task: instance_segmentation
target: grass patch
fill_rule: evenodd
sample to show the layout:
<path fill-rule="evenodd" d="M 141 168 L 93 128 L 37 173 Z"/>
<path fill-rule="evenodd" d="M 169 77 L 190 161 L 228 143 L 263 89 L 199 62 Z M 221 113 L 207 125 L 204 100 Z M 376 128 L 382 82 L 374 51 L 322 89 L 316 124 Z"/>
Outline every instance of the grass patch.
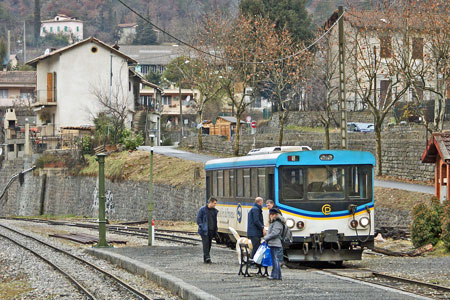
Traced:
<path fill-rule="evenodd" d="M 9 217 L 13 217 L 16 219 L 22 219 L 26 220 L 31 219 L 53 220 L 70 219 L 84 219 L 88 217 L 83 217 L 71 214 L 61 215 L 55 215 L 43 214 L 45 215 L 31 216 L 11 216 Z"/>
<path fill-rule="evenodd" d="M 0 299 L 6 299 L 4 300 L 15 299 L 21 299 L 20 295 L 21 295 L 28 292 L 32 290 L 32 289 L 29 283 L 23 278 L 8 278 L 10 279 L 3 281 L 3 279 L 0 283 Z"/>
<path fill-rule="evenodd" d="M 436 256 L 437 257 L 441 257 L 448 256 L 450 252 L 447 250 L 443 242 L 444 241 L 438 241 L 436 245 L 434 246 L 433 251 L 429 254 L 428 255 Z"/>
<path fill-rule="evenodd" d="M 153 181 L 156 183 L 162 183 L 176 186 L 181 185 L 193 185 L 204 186 L 205 180 L 204 164 L 202 163 L 188 161 L 177 158 L 154 154 L 153 161 Z M 150 169 L 150 153 L 145 151 L 136 151 L 132 152 L 126 152 L 114 153 L 107 157 L 105 163 L 105 177 L 113 181 L 123 181 L 127 180 L 136 181 L 149 181 Z M 95 156 L 86 156 L 87 165 L 80 170 L 79 174 L 85 176 L 98 176 L 98 164 Z M 200 176 L 194 180 L 194 172 L 195 168 L 200 168 Z"/>
<path fill-rule="evenodd" d="M 400 210 L 405 210 L 410 211 L 414 205 L 418 203 L 422 203 L 429 204 L 434 195 L 424 193 L 420 193 L 389 188 L 375 187 L 375 206 L 382 207 Z"/>

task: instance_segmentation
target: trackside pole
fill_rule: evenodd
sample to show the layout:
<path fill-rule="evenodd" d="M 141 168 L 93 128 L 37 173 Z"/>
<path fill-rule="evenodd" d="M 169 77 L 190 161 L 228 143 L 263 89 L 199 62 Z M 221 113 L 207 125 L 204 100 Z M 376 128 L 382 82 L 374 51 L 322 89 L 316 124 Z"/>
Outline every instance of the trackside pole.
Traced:
<path fill-rule="evenodd" d="M 154 208 L 153 195 L 153 147 L 154 137 L 155 137 L 152 133 L 150 136 L 149 134 L 151 146 L 150 157 L 150 167 L 149 188 L 149 193 L 148 214 L 148 246 L 153 246 L 154 244 L 154 227 L 153 212 Z"/>
<path fill-rule="evenodd" d="M 155 220 L 152 220 L 152 233 L 151 244 L 154 245 L 155 241 Z"/>
<path fill-rule="evenodd" d="M 97 160 L 99 164 L 99 172 L 98 176 L 99 180 L 99 206 L 98 210 L 99 220 L 98 219 L 99 227 L 99 239 L 98 243 L 94 247 L 102 248 L 103 247 L 113 247 L 108 245 L 106 239 L 106 229 L 105 206 L 105 199 L 104 174 L 105 154 L 100 152 L 97 156 Z"/>

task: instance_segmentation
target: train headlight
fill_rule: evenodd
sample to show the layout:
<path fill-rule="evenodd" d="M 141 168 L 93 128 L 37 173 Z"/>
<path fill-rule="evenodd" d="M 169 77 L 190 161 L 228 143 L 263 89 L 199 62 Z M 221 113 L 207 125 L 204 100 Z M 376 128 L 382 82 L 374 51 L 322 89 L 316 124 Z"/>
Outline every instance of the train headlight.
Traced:
<path fill-rule="evenodd" d="M 353 219 L 350 223 L 351 228 L 355 229 L 355 227 L 356 229 L 358 225 L 358 221 L 354 219 L 354 221 Z"/>
<path fill-rule="evenodd" d="M 303 230 L 305 226 L 305 223 L 302 221 L 298 221 L 297 223 L 297 227 L 299 230 Z"/>
<path fill-rule="evenodd" d="M 286 220 L 286 224 L 289 228 L 293 228 L 295 226 L 295 222 L 294 220 L 289 218 L 289 219 Z"/>
<path fill-rule="evenodd" d="M 365 228 L 369 225 L 370 221 L 369 218 L 365 217 L 363 217 L 359 220 L 359 224 L 364 228 Z"/>

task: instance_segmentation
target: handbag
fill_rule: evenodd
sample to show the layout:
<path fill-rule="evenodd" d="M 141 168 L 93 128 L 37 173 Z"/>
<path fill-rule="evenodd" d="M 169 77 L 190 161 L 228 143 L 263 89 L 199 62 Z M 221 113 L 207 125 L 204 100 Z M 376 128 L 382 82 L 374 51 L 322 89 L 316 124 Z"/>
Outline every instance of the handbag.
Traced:
<path fill-rule="evenodd" d="M 270 250 L 266 242 L 263 242 L 259 247 L 256 252 L 253 258 L 253 261 L 257 264 L 261 264 L 262 261 L 264 257 L 264 255 L 267 249 L 269 249 L 270 252 Z"/>
<path fill-rule="evenodd" d="M 269 267 L 273 265 L 272 259 L 271 252 L 269 247 L 267 247 L 266 252 L 265 250 L 264 256 L 262 260 L 261 265 L 265 267 Z"/>

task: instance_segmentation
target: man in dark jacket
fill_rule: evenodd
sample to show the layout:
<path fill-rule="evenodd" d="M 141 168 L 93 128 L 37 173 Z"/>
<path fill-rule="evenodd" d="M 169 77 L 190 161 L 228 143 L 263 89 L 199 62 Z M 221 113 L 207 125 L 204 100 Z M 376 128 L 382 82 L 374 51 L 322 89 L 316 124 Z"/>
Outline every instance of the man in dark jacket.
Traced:
<path fill-rule="evenodd" d="M 217 199 L 210 197 L 208 204 L 200 208 L 197 216 L 198 232 L 202 239 L 203 249 L 203 255 L 204 263 L 212 263 L 210 256 L 210 252 L 212 241 L 212 239 L 216 236 L 218 228 L 217 225 L 217 217 L 218 211 L 215 207 L 217 202 Z"/>
<path fill-rule="evenodd" d="M 261 197 L 257 197 L 253 206 L 250 210 L 248 214 L 248 220 L 247 235 L 251 240 L 253 248 L 251 257 L 252 259 L 257 250 L 260 245 L 260 241 L 262 236 L 263 236 L 264 224 L 262 212 L 263 199 Z"/>

